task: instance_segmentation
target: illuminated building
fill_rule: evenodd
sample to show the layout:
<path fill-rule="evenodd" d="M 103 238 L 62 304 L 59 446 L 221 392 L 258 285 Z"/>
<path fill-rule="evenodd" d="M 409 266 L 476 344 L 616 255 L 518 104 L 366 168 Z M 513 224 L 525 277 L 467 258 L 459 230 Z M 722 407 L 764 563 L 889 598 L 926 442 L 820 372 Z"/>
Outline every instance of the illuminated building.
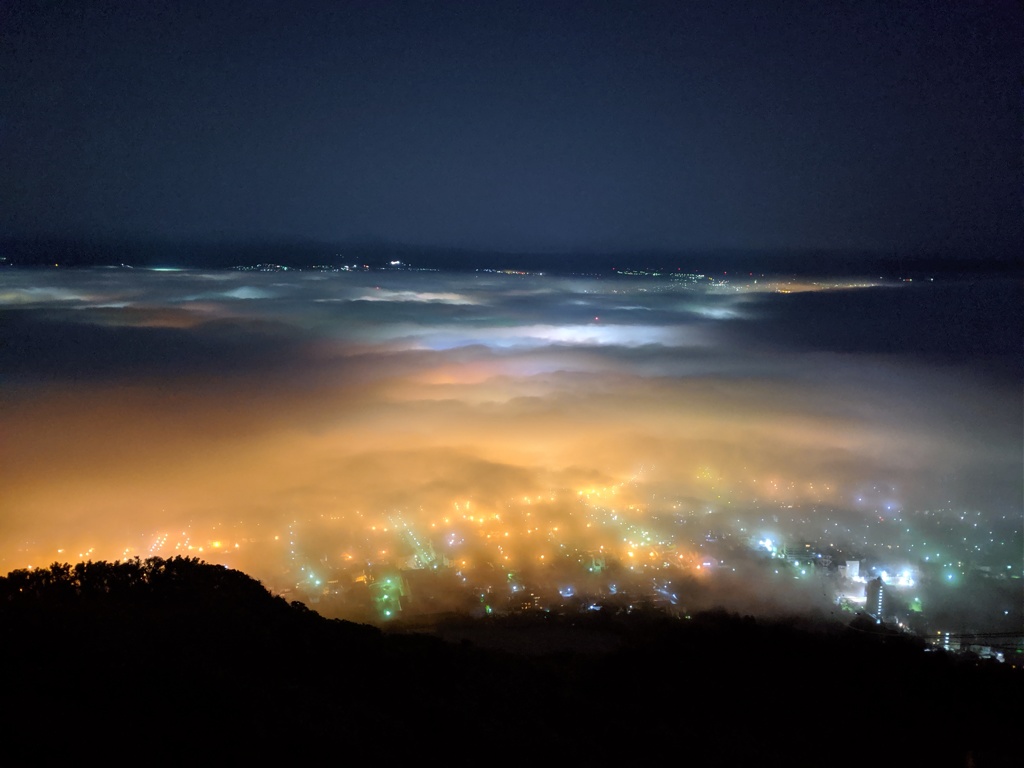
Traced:
<path fill-rule="evenodd" d="M 510 611 L 521 613 L 537 611 L 541 610 L 541 603 L 540 596 L 531 591 L 521 591 L 511 596 L 508 603 Z"/>
<path fill-rule="evenodd" d="M 876 623 L 881 623 L 883 614 L 885 598 L 884 597 L 885 589 L 883 581 L 880 577 L 876 578 L 868 582 L 866 586 L 866 602 L 865 607 L 868 613 L 875 618 Z"/>
<path fill-rule="evenodd" d="M 840 564 L 839 569 L 840 576 L 844 578 L 856 581 L 860 579 L 860 561 L 854 560 L 856 561 L 846 561 L 845 566 Z"/>

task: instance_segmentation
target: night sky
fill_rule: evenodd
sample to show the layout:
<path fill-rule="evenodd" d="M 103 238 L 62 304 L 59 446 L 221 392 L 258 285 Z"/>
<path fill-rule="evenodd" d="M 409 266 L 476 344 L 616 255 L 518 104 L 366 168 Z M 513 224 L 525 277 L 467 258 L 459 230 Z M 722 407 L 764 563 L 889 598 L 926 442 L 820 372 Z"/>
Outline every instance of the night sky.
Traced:
<path fill-rule="evenodd" d="M 4 237 L 281 238 L 548 252 L 647 249 L 872 249 L 893 253 L 951 250 L 967 255 L 1013 253 L 1023 239 L 1021 158 L 1024 13 L 1011 0 L 922 2 L 433 2 L 33 2 L 14 0 L 0 6 L 0 225 Z"/>

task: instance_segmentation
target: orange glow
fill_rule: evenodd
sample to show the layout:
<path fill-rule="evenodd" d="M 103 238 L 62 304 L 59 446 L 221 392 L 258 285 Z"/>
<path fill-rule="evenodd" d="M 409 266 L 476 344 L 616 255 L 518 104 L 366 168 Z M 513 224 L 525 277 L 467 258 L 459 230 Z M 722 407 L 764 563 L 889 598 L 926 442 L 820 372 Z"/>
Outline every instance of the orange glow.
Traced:
<path fill-rule="evenodd" d="M 466 276 L 456 288 L 394 291 L 393 302 L 374 301 L 372 311 L 333 300 L 366 292 L 340 278 L 319 289 L 279 287 L 280 276 L 257 284 L 264 293 L 292 290 L 285 301 L 185 297 L 212 293 L 206 277 L 186 274 L 187 291 L 122 312 L 106 309 L 97 321 L 105 329 L 172 330 L 197 343 L 196 357 L 136 373 L 137 366 L 86 377 L 69 370 L 42 382 L 2 384 L 0 568 L 10 570 L 30 563 L 191 553 L 247 571 L 270 587 L 304 600 L 303 579 L 336 577 L 339 595 L 383 571 L 433 573 L 481 593 L 563 571 L 598 588 L 634 566 L 645 581 L 695 574 L 713 583 L 723 569 L 700 565 L 715 546 L 743 548 L 746 537 L 765 536 L 814 510 L 849 509 L 861 488 L 881 483 L 927 499 L 936 466 L 967 474 L 976 458 L 957 430 L 973 429 L 972 410 L 951 426 L 965 387 L 892 360 L 868 373 L 861 359 L 774 350 L 760 352 L 691 314 L 704 301 L 742 317 L 748 299 L 667 287 L 663 293 L 598 296 L 602 281 L 516 281 L 492 285 Z M 608 302 L 599 327 L 578 326 L 565 319 L 565 297 L 584 303 Z M 235 351 L 240 369 L 208 358 L 211 339 Z M 989 402 L 1016 402 L 978 384 Z M 544 317 L 528 317 L 532 300 L 542 304 Z M 668 316 L 653 328 L 640 315 Z"/>

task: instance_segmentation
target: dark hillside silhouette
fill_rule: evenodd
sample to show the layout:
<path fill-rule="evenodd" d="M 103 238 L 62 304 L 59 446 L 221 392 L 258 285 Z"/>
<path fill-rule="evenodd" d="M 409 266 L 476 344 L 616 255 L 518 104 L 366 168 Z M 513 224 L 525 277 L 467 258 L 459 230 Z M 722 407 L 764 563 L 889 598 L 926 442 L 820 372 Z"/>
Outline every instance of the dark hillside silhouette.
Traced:
<path fill-rule="evenodd" d="M 243 573 L 181 557 L 77 564 L 14 572 L 0 579 L 0 644 L 8 709 L 1 732 L 5 765 L 39 765 L 84 755 L 130 755 L 154 764 L 297 760 L 325 752 L 370 756 L 386 762 L 427 754 L 454 765 L 532 761 L 538 756 L 604 762 L 610 743 L 685 765 L 745 765 L 769 752 L 786 753 L 786 765 L 1014 765 L 1020 755 L 1014 718 L 998 716 L 1021 690 L 1022 670 L 929 651 L 918 640 L 865 625 L 757 620 L 717 611 L 682 620 L 656 615 L 579 618 L 542 615 L 489 620 L 487 630 L 545 647 L 546 640 L 571 633 L 602 638 L 593 650 L 514 654 L 421 634 L 402 634 L 330 619 L 273 595 Z M 458 632 L 457 620 L 445 632 Z"/>

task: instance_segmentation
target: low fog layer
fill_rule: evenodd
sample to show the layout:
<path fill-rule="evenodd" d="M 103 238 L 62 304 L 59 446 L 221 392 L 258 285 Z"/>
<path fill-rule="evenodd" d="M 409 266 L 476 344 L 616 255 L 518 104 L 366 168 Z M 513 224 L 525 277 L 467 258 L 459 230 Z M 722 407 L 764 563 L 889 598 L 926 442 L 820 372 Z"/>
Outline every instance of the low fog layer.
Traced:
<path fill-rule="evenodd" d="M 274 589 L 317 602 L 321 587 L 340 593 L 391 572 L 434 570 L 432 585 L 407 586 L 408 593 L 437 610 L 469 607 L 508 584 L 572 596 L 586 589 L 574 567 L 595 556 L 607 578 L 590 590 L 610 596 L 611 581 L 652 585 L 689 609 L 719 603 L 748 612 L 829 607 L 834 597 L 818 580 L 770 583 L 758 539 L 833 548 L 834 556 L 919 569 L 954 562 L 958 580 L 976 570 L 1021 576 L 1021 286 L 1004 283 L 808 282 L 560 278 L 501 274 L 7 270 L 0 275 L 0 395 L 4 488 L 0 501 L 0 570 L 65 561 L 186 554 L 241 568 Z M 932 613 L 952 597 L 933 590 Z"/>

